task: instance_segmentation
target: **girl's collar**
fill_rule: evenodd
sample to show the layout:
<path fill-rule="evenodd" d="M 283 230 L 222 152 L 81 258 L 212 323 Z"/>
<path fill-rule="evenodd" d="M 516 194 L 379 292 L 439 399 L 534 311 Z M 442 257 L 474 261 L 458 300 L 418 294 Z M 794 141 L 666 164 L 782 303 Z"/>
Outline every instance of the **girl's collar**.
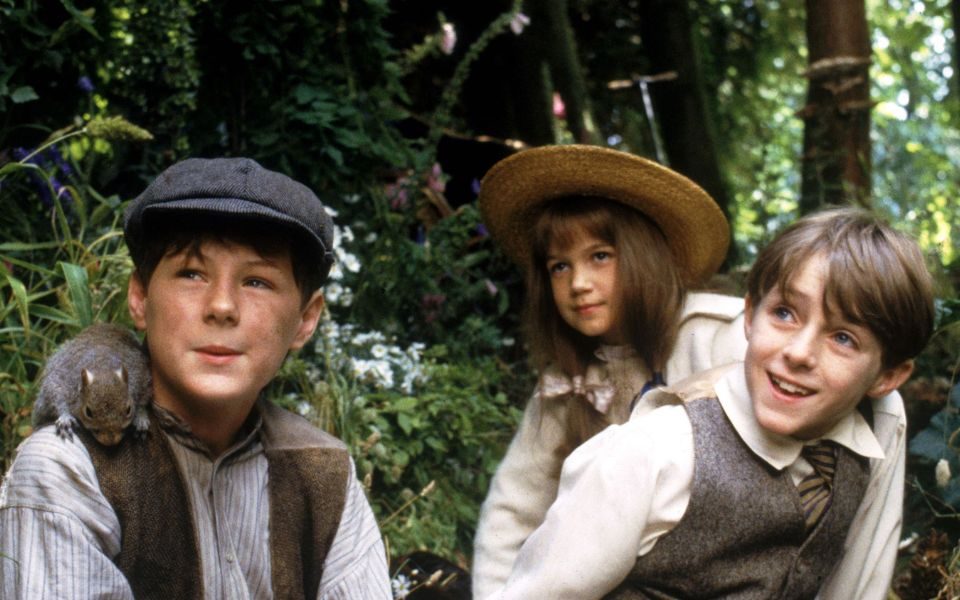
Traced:
<path fill-rule="evenodd" d="M 623 345 L 607 345 L 601 344 L 594 352 L 595 357 L 605 362 L 622 361 L 633 357 L 637 355 L 635 348 L 631 345 L 627 344 Z"/>

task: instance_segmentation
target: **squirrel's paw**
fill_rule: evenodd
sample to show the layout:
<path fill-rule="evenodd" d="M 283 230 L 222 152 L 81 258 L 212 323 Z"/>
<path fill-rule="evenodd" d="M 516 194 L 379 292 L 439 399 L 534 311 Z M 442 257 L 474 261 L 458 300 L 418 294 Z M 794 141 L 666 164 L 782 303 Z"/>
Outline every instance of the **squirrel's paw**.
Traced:
<path fill-rule="evenodd" d="M 62 438 L 68 440 L 72 439 L 74 429 L 77 425 L 77 420 L 71 415 L 65 414 L 58 417 L 55 423 L 56 433 Z"/>

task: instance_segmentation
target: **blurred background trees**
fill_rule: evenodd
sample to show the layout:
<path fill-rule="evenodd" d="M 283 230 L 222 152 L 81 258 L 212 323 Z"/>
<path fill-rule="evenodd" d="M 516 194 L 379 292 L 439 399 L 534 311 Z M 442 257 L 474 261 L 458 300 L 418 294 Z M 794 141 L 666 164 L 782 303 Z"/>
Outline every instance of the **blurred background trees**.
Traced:
<path fill-rule="evenodd" d="M 394 554 L 427 548 L 467 565 L 477 508 L 532 384 L 518 327 L 519 275 L 488 240 L 475 203 L 479 179 L 494 162 L 524 146 L 572 142 L 602 144 L 654 158 L 688 175 L 711 193 L 730 219 L 735 241 L 717 288 L 739 294 L 739 278 L 759 248 L 785 223 L 826 203 L 858 203 L 880 211 L 920 239 L 938 279 L 938 333 L 905 391 L 911 418 L 912 452 L 903 574 L 911 557 L 937 552 L 946 565 L 960 535 L 960 460 L 957 452 L 958 284 L 960 121 L 956 32 L 959 0 L 700 0 L 501 0 L 450 2 L 439 0 L 257 0 L 239 4 L 216 0 L 0 0 L 0 442 L 4 466 L 28 429 L 36 372 L 54 346 L 93 320 L 126 320 L 123 285 L 130 266 L 118 229 L 122 208 L 159 170 L 186 156 L 246 155 L 309 184 L 337 212 L 339 267 L 326 289 L 331 313 L 316 344 L 289 361 L 271 394 L 349 442 Z M 951 583 L 935 570 L 901 585 L 899 592 Z"/>

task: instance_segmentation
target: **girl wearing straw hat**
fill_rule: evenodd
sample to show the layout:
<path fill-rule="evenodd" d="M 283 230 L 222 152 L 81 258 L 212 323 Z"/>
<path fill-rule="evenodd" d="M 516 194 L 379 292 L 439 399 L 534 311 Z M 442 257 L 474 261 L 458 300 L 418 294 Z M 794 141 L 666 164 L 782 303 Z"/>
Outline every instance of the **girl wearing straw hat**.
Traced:
<path fill-rule="evenodd" d="M 486 227 L 505 253 L 525 270 L 527 300 L 525 320 L 532 359 L 540 380 L 483 505 L 476 537 L 472 578 L 474 599 L 482 600 L 504 585 L 521 545 L 541 522 L 556 496 L 562 461 L 573 449 L 604 428 L 655 408 L 642 394 L 652 387 L 743 358 L 746 345 L 743 333 L 743 300 L 733 297 L 686 291 L 714 274 L 724 258 L 729 242 L 728 223 L 712 198 L 695 183 L 660 164 L 629 154 L 595 146 L 568 145 L 540 147 L 520 152 L 495 164 L 483 179 L 479 201 Z"/>

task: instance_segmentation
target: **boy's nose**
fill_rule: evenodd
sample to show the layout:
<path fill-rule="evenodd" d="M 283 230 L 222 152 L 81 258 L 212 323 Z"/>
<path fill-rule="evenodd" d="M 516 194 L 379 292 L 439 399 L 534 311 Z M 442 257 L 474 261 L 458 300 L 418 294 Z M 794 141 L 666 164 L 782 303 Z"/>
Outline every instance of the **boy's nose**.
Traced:
<path fill-rule="evenodd" d="M 237 304 L 235 296 L 235 291 L 230 285 L 222 283 L 216 283 L 210 286 L 206 309 L 205 319 L 217 322 L 236 322 L 238 317 Z"/>
<path fill-rule="evenodd" d="M 786 360 L 793 366 L 811 368 L 816 365 L 817 343 L 816 335 L 803 329 L 791 336 L 784 347 L 783 353 Z"/>

